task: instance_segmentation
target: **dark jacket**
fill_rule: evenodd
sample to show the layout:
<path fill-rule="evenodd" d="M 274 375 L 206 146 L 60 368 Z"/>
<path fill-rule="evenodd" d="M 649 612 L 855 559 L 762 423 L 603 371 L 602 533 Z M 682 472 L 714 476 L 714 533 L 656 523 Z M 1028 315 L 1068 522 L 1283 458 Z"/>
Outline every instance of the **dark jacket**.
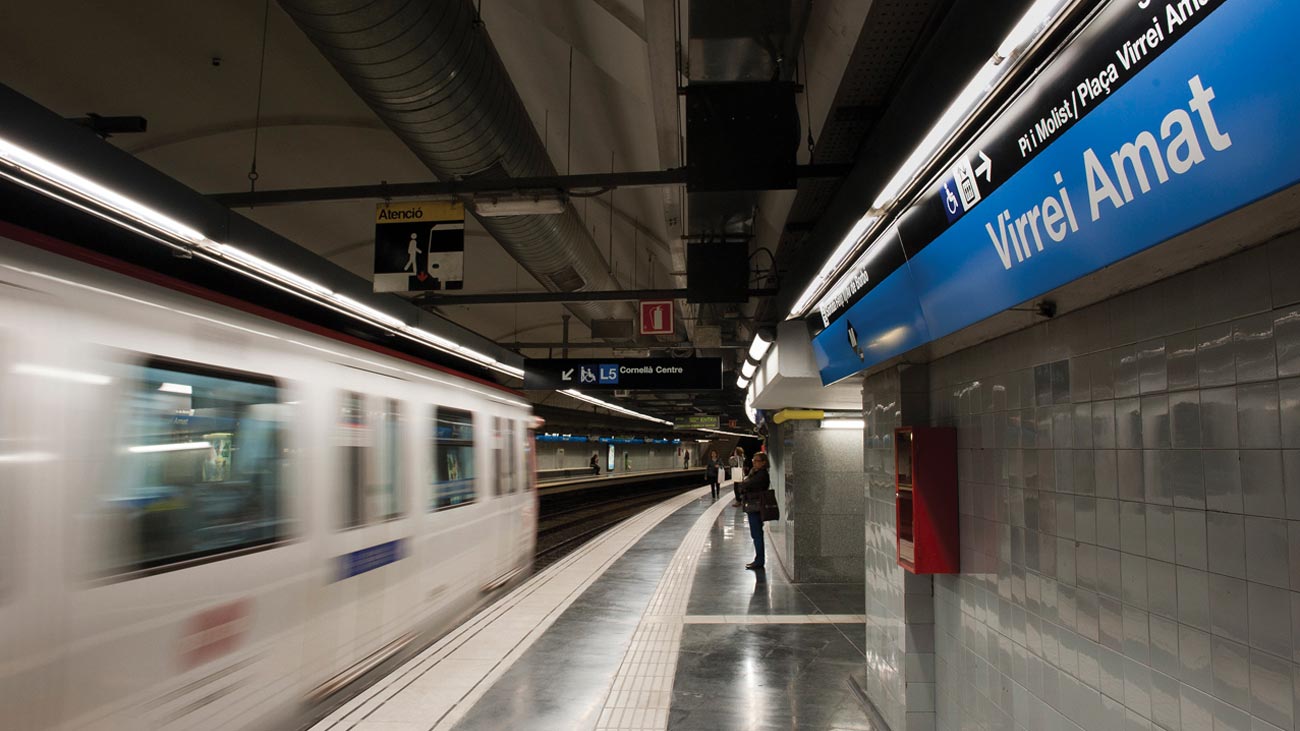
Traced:
<path fill-rule="evenodd" d="M 719 468 L 719 460 L 711 457 L 706 458 L 706 474 L 709 479 L 714 479 L 718 476 Z"/>
<path fill-rule="evenodd" d="M 738 487 L 742 502 L 743 511 L 747 513 L 759 512 L 761 508 L 761 497 L 770 487 L 770 479 L 767 465 L 762 468 L 752 470 L 746 479 L 740 483 Z"/>

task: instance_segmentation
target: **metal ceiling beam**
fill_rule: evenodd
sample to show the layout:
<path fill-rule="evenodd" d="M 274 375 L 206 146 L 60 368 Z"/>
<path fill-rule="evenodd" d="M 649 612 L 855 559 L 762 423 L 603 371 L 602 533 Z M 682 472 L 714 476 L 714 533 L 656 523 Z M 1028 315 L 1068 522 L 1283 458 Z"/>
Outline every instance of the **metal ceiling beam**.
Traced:
<path fill-rule="evenodd" d="M 678 186 L 687 184 L 687 168 L 659 170 L 511 178 L 473 178 L 443 182 L 389 183 L 210 194 L 209 198 L 230 208 L 257 207 L 310 202 L 418 197 L 448 197 L 491 194 L 512 195 L 557 191 L 569 193 L 575 190 L 591 189 L 604 191 L 618 188 Z M 848 173 L 852 166 L 836 164 L 828 165 L 800 165 L 796 173 L 799 178 L 838 178 Z"/>
<path fill-rule="evenodd" d="M 686 299 L 689 290 L 684 289 L 663 289 L 561 292 L 509 292 L 467 295 L 426 294 L 412 299 L 414 303 L 423 307 L 443 307 L 461 305 L 503 304 L 588 302 L 595 301 L 623 301 L 661 299 Z M 747 290 L 748 297 L 764 297 L 776 295 L 780 290 L 776 288 L 759 288 Z"/>

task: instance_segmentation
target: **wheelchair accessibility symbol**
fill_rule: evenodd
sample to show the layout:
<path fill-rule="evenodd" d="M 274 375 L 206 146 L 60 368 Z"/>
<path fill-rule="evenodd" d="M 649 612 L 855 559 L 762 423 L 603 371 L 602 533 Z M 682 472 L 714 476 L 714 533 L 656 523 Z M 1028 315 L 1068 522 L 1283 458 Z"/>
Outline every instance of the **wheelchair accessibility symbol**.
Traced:
<path fill-rule="evenodd" d="M 944 193 L 944 201 L 949 217 L 954 216 L 959 212 L 960 206 L 959 200 L 952 190 L 951 187 L 954 181 L 950 179 L 943 185 Z"/>

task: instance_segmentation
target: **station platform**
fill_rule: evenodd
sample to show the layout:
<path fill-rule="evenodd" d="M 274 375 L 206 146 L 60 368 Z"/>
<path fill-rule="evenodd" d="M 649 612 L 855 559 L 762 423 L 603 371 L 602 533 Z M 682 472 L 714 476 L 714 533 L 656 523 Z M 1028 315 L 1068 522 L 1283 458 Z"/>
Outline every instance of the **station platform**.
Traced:
<path fill-rule="evenodd" d="M 631 486 L 671 480 L 695 480 L 702 483 L 706 478 L 706 470 L 702 468 L 688 468 L 684 469 L 652 470 L 631 472 L 605 473 L 598 475 L 587 474 L 553 479 L 541 482 L 538 487 L 539 494 L 544 495 L 560 494 L 614 486 Z"/>
<path fill-rule="evenodd" d="M 669 499 L 608 530 L 562 560 L 536 574 L 312 727 L 320 731 L 375 731 L 532 729 L 541 731 L 806 729 L 813 731 L 884 729 L 852 692 L 851 678 L 864 668 L 864 597 L 862 585 L 794 584 L 785 579 L 769 540 L 767 571 L 745 570 L 754 553 L 744 514 L 732 504 L 726 484 L 715 502 L 706 486 Z"/>

